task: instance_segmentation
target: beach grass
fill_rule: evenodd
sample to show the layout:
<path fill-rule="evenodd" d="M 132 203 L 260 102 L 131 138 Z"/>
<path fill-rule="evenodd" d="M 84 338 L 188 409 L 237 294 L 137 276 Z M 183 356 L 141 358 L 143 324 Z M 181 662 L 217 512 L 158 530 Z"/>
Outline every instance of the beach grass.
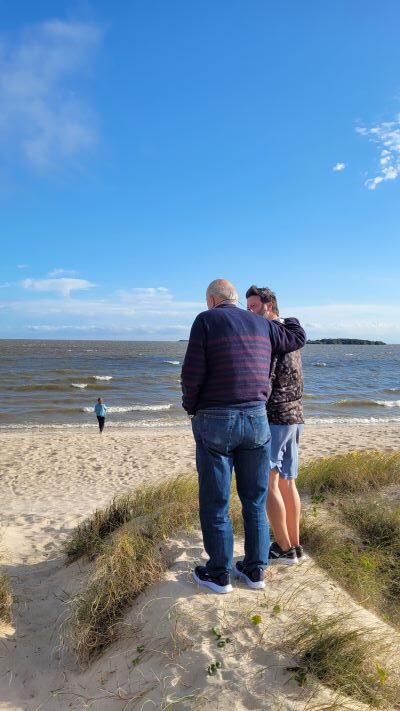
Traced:
<path fill-rule="evenodd" d="M 93 567 L 84 590 L 70 600 L 70 615 L 67 622 L 72 634 L 72 641 L 79 663 L 85 664 L 116 638 L 119 622 L 124 611 L 145 588 L 161 579 L 169 563 L 168 551 L 162 544 L 165 539 L 180 531 L 189 531 L 199 527 L 197 478 L 191 475 L 176 478 L 159 484 L 145 486 L 127 494 L 114 498 L 109 506 L 97 511 L 88 519 L 79 525 L 63 545 L 68 564 L 84 555 L 92 560 Z M 232 490 L 231 518 L 236 532 L 242 533 L 241 507 L 233 483 Z"/>
<path fill-rule="evenodd" d="M 362 627 L 353 627 L 351 618 L 340 615 L 333 615 L 325 619 L 301 615 L 285 636 L 285 644 L 288 651 L 297 658 L 297 665 L 287 669 L 292 672 L 299 686 L 305 686 L 311 676 L 339 694 L 352 698 L 373 708 L 388 708 L 398 700 L 400 692 L 399 679 L 391 660 L 396 659 L 397 649 L 394 644 L 384 639 L 373 630 Z"/>
<path fill-rule="evenodd" d="M 371 451 L 351 454 L 312 462 L 307 472 L 307 466 L 303 468 L 302 487 L 312 494 L 312 511 L 303 516 L 301 524 L 301 536 L 303 542 L 316 561 L 354 597 L 365 606 L 377 612 L 394 625 L 400 626 L 400 507 L 393 504 L 390 497 L 382 497 L 384 487 L 390 485 L 400 485 L 399 453 L 376 453 Z"/>
<path fill-rule="evenodd" d="M 385 486 L 392 484 L 400 484 L 400 452 L 381 452 L 374 450 L 366 450 L 361 452 L 355 451 L 326 458 L 321 458 L 308 462 L 300 467 L 298 481 L 299 491 L 305 491 L 314 496 L 322 496 L 330 494 L 359 493 L 374 490 L 378 490 Z"/>
<path fill-rule="evenodd" d="M 13 600 L 12 596 L 11 589 L 8 577 L 4 574 L 0 574 L 0 623 L 10 623 L 12 620 L 12 606 Z"/>

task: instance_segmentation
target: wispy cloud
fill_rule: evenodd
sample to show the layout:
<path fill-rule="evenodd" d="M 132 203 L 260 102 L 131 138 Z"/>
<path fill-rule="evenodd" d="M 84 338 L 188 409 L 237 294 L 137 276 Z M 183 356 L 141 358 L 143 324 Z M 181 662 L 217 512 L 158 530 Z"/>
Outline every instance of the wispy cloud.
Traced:
<path fill-rule="evenodd" d="M 59 284 L 53 291 L 58 292 L 57 296 L 49 296 L 17 298 L 0 300 L 0 309 L 4 317 L 4 324 L 14 324 L 12 337 L 22 337 L 31 334 L 56 337 L 57 333 L 62 337 L 93 338 L 162 339 L 187 338 L 195 316 L 206 308 L 205 301 L 185 301 L 163 286 L 135 288 L 97 297 L 91 292 L 84 295 L 74 294 L 74 298 L 60 298 L 61 288 Z M 297 316 L 305 328 L 309 338 L 334 337 L 351 337 L 394 342 L 400 342 L 400 324 L 397 304 L 352 304 L 340 303 L 299 307 L 298 303 L 292 306 L 281 304 L 282 316 Z M 49 280 L 29 280 L 36 285 L 36 291 L 49 290 Z M 3 326 L 0 336 L 5 337 L 10 334 L 10 327 Z M 77 280 L 86 289 L 90 283 L 83 280 Z"/>
<path fill-rule="evenodd" d="M 17 269 L 22 269 L 20 270 L 28 268 L 29 265 L 25 264 L 17 264 Z"/>
<path fill-rule="evenodd" d="M 29 278 L 22 281 L 21 286 L 25 289 L 40 292 L 54 292 L 68 297 L 72 291 L 78 291 L 87 290 L 95 286 L 95 285 L 86 280 L 73 278 L 60 278 L 38 279 L 29 279 Z"/>
<path fill-rule="evenodd" d="M 306 330 L 309 338 L 336 337 L 349 337 L 376 340 L 386 340 L 390 342 L 400 342 L 400 334 L 399 309 L 396 304 L 344 304 L 329 304 L 299 307 L 300 306 L 289 307 L 281 310 L 284 315 L 294 315 L 298 317 Z"/>
<path fill-rule="evenodd" d="M 52 278 L 56 278 L 62 276 L 70 276 L 75 275 L 77 274 L 76 270 L 71 270 L 60 268 L 56 268 L 47 274 L 48 277 Z"/>
<path fill-rule="evenodd" d="M 342 162 L 339 162 L 335 164 L 332 169 L 335 172 L 339 172 L 343 171 L 346 167 L 346 164 Z"/>
<path fill-rule="evenodd" d="M 373 190 L 381 183 L 390 180 L 395 180 L 400 174 L 400 114 L 398 114 L 394 121 L 384 122 L 370 128 L 362 127 L 357 127 L 356 132 L 363 136 L 365 136 L 372 142 L 377 144 L 380 148 L 379 157 L 379 170 L 375 176 L 366 180 L 365 185 L 368 189 Z"/>
<path fill-rule="evenodd" d="M 2 152 L 15 151 L 36 168 L 43 169 L 52 168 L 64 161 L 75 157 L 95 144 L 97 139 L 92 112 L 86 103 L 76 95 L 76 87 L 81 76 L 88 68 L 93 52 L 101 39 L 101 31 L 96 25 L 71 21 L 53 20 L 25 28 L 15 42 L 7 41 L 6 36 L 0 37 L 0 135 Z"/>

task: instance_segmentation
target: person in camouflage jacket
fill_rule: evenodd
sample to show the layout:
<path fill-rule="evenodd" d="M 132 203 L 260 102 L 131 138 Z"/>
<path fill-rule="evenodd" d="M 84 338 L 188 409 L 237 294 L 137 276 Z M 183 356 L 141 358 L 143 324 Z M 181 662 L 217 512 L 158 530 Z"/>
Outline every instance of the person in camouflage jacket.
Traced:
<path fill-rule="evenodd" d="M 270 378 L 270 395 L 267 405 L 267 412 L 272 436 L 267 508 L 267 514 L 276 539 L 271 545 L 269 553 L 269 564 L 279 563 L 289 565 L 305 560 L 305 554 L 299 539 L 299 529 L 301 504 L 295 481 L 298 473 L 298 455 L 300 438 L 304 423 L 303 404 L 303 374 L 300 350 L 290 353 L 276 356 L 271 363 Z M 280 320 L 276 294 L 268 288 L 251 286 L 246 293 L 247 309 L 270 320 Z"/>

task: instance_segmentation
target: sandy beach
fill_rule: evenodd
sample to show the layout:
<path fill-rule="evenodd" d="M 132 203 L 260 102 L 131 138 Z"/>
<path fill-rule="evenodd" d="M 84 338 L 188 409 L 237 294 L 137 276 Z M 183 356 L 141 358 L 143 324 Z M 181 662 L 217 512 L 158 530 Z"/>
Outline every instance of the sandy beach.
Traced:
<path fill-rule="evenodd" d="M 127 634 L 87 671 L 78 670 L 68 649 L 60 649 L 59 629 L 64 613 L 63 599 L 78 589 L 85 572 L 85 566 L 76 564 L 66 568 L 60 553 L 60 544 L 76 524 L 119 493 L 143 484 L 194 471 L 194 447 L 190 426 L 173 429 L 109 429 L 100 437 L 96 429 L 60 431 L 38 430 L 0 433 L 3 506 L 0 529 L 2 558 L 15 598 L 13 625 L 3 629 L 0 656 L 0 709 L 14 711 L 92 708 L 96 709 L 167 708 L 171 698 L 183 698 L 183 689 L 197 689 L 198 702 L 192 697 L 173 704 L 175 708 L 243 709 L 276 708 L 272 705 L 259 705 L 267 687 L 283 708 L 305 708 L 297 684 L 283 684 L 280 671 L 255 680 L 251 672 L 254 659 L 242 654 L 251 634 L 237 621 L 253 606 L 258 595 L 239 587 L 228 602 L 198 591 L 189 579 L 188 572 L 193 562 L 202 555 L 200 535 L 177 540 L 177 561 L 159 586 L 140 597 L 127 617 Z M 338 425 L 306 425 L 301 450 L 302 461 L 351 450 L 399 448 L 398 423 Z M 210 643 L 204 631 L 223 618 L 227 627 L 238 627 L 234 658 L 241 659 L 239 671 L 233 663 L 223 682 L 204 677 L 204 666 L 211 653 Z M 334 604 L 352 606 L 362 615 L 373 616 L 360 609 L 310 561 L 296 570 L 296 584 L 314 591 L 307 596 L 308 604 Z M 271 599 L 293 592 L 293 574 L 275 570 L 268 573 L 267 593 Z M 135 679 L 129 663 L 142 640 L 152 650 Z M 178 620 L 182 628 L 178 634 L 180 654 L 174 654 L 171 633 L 171 620 Z M 270 629 L 272 639 L 279 635 L 279 625 Z M 241 681 L 247 673 L 249 679 L 244 686 Z M 218 704 L 215 695 L 216 687 L 220 693 Z"/>

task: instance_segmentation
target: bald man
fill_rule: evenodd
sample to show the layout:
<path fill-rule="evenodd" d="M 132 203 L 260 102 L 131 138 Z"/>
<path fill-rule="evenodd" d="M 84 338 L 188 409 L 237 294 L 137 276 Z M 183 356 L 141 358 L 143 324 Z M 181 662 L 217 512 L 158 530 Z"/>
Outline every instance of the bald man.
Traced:
<path fill-rule="evenodd" d="M 195 581 L 217 593 L 232 592 L 231 573 L 240 578 L 252 589 L 264 588 L 264 568 L 268 561 L 269 531 L 265 508 L 267 494 L 270 451 L 270 434 L 266 411 L 266 402 L 268 397 L 271 355 L 297 350 L 305 344 L 305 333 L 296 319 L 286 319 L 284 324 L 277 321 L 269 321 L 237 307 L 238 295 L 234 286 L 226 279 L 217 279 L 208 286 L 206 296 L 208 310 L 199 314 L 193 323 L 182 369 L 183 406 L 191 419 L 196 446 L 196 462 L 199 480 L 199 512 L 205 550 L 209 558 L 206 565 L 197 565 L 192 573 Z M 237 490 L 241 501 L 245 536 L 245 558 L 237 562 L 233 572 L 233 533 L 229 513 L 231 478 L 234 466 Z"/>

